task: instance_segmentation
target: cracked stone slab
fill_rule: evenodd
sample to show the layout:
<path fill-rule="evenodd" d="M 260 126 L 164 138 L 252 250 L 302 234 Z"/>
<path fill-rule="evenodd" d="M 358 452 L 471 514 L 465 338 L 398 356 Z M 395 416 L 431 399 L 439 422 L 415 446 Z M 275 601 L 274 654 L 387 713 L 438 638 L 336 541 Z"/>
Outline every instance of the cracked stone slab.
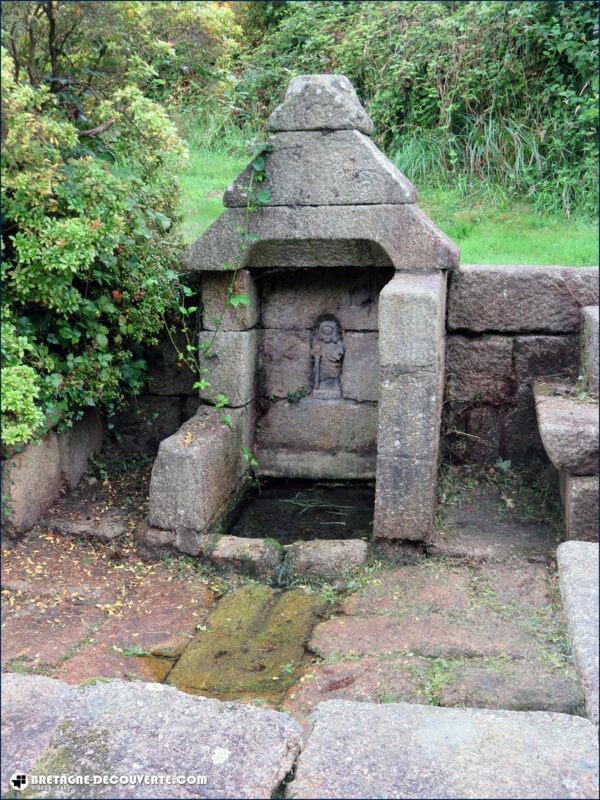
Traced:
<path fill-rule="evenodd" d="M 262 207 L 250 214 L 243 208 L 229 208 L 182 254 L 185 269 L 192 271 L 252 267 L 256 268 L 277 267 L 376 266 L 387 266 L 418 271 L 458 267 L 459 250 L 415 204 L 365 204 L 346 206 L 291 206 Z"/>
<path fill-rule="evenodd" d="M 594 798 L 598 791 L 598 752 L 596 731 L 588 720 L 556 713 L 496 711 L 476 709 L 450 709 L 407 704 L 375 704 L 337 701 L 321 703 L 313 717 L 313 726 L 288 792 L 290 798 L 353 798 L 376 797 L 431 798 Z"/>
<path fill-rule="evenodd" d="M 166 785 L 160 788 L 143 784 L 136 787 L 121 785 L 87 786 L 85 796 L 113 798 L 208 798 L 229 797 L 270 798 L 291 769 L 299 749 L 300 727 L 284 714 L 255 707 L 190 696 L 165 685 L 110 681 L 72 690 L 56 681 L 36 676 L 4 675 L 3 680 L 3 790 L 7 787 L 4 778 L 18 769 L 34 774 L 61 773 L 60 764 L 75 764 L 73 772 L 81 774 L 147 774 L 206 776 L 206 785 Z M 65 786 L 53 791 L 52 797 L 82 797 L 80 786 Z M 30 796 L 44 796 L 43 791 L 31 792 Z"/>
<path fill-rule="evenodd" d="M 598 691 L 599 675 L 598 644 L 599 600 L 598 567 L 599 547 L 597 543 L 571 541 L 563 543 L 558 547 L 557 554 L 560 586 L 567 623 L 576 663 L 585 694 L 587 715 L 594 722 L 598 724 L 599 695 Z"/>
<path fill-rule="evenodd" d="M 286 132 L 274 134 L 268 139 L 272 150 L 264 155 L 266 180 L 259 187 L 271 190 L 268 206 L 292 206 L 345 205 L 381 203 L 396 204 L 416 202 L 416 191 L 411 182 L 394 166 L 368 137 L 356 130 Z M 228 207 L 245 207 L 248 203 L 248 196 L 254 170 L 249 164 L 227 189 L 224 196 L 224 204 Z"/>
<path fill-rule="evenodd" d="M 268 120 L 267 127 L 269 131 L 290 131 L 355 129 L 369 135 L 373 130 L 373 124 L 362 106 L 350 81 L 345 75 L 316 74 L 296 76 L 289 84 L 282 104 L 275 108 Z"/>
<path fill-rule="evenodd" d="M 598 456 L 599 424 L 597 403 L 580 401 L 565 390 L 563 384 L 537 383 L 534 387 L 534 393 L 537 416 L 542 441 L 549 458 L 557 469 L 577 475 L 591 475 L 598 474 Z"/>

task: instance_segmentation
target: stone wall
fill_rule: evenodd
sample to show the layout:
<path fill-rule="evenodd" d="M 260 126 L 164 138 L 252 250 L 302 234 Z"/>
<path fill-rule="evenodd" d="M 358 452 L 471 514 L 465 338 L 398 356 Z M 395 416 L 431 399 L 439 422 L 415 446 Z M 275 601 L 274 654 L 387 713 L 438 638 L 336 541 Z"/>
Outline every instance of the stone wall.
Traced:
<path fill-rule="evenodd" d="M 378 361 L 378 293 L 394 274 L 390 268 L 357 268 L 338 273 L 328 269 L 255 271 L 257 300 L 253 297 L 254 319 L 238 321 L 237 327 L 258 325 L 257 395 L 262 422 L 258 439 L 266 449 L 265 471 L 274 471 L 292 463 L 303 469 L 291 440 L 299 435 L 309 463 L 311 458 L 357 476 L 369 474 L 374 466 Z M 538 377 L 577 376 L 579 365 L 579 333 L 581 308 L 598 303 L 598 269 L 578 268 L 467 265 L 450 274 L 448 293 L 443 457 L 462 463 L 492 464 L 500 457 L 518 464 L 547 463 L 536 420 L 531 383 Z M 112 420 L 123 449 L 130 453 L 156 454 L 159 444 L 195 413 L 200 402 L 192 389 L 193 376 L 178 364 L 169 342 L 162 342 L 152 355 L 148 391 Z M 310 385 L 310 338 L 315 319 L 330 312 L 341 322 L 345 352 L 341 380 L 343 408 L 348 414 L 338 419 L 349 445 L 336 455 L 329 453 L 322 429 L 333 430 L 312 407 L 308 426 L 302 414 L 309 414 L 310 397 L 299 403 L 287 402 L 301 398 Z M 218 275 L 205 272 L 203 297 L 215 296 L 203 317 L 202 327 L 208 330 L 219 302 L 218 289 L 223 282 Z M 352 436 L 357 424 L 361 426 L 361 439 Z M 235 314 L 249 313 L 246 306 L 239 306 Z"/>
<path fill-rule="evenodd" d="M 444 457 L 458 462 L 491 464 L 500 458 L 524 465 L 548 462 L 538 431 L 531 383 L 537 378 L 566 376 L 577 379 L 579 367 L 579 337 L 581 308 L 598 304 L 598 270 L 594 268 L 576 268 L 467 265 L 450 274 L 448 296 L 446 360 L 446 383 L 444 413 Z"/>
<path fill-rule="evenodd" d="M 100 451 L 102 444 L 102 426 L 95 411 L 90 411 L 72 427 L 61 433 L 51 431 L 38 443 L 27 445 L 23 450 L 5 458 L 2 464 L 2 528 L 11 536 L 16 536 L 32 528 L 44 513 L 58 498 L 61 488 L 74 489 L 85 473 L 90 456 Z"/>
<path fill-rule="evenodd" d="M 200 402 L 196 391 L 192 387 L 196 379 L 193 373 L 178 361 L 177 354 L 169 340 L 165 338 L 148 355 L 149 371 L 148 379 L 144 393 L 138 397 L 131 399 L 125 409 L 107 419 L 106 439 L 120 451 L 128 455 L 138 455 L 151 456 L 155 455 L 161 441 L 174 433 L 182 423 L 195 414 Z M 184 347 L 181 341 L 178 346 Z"/>

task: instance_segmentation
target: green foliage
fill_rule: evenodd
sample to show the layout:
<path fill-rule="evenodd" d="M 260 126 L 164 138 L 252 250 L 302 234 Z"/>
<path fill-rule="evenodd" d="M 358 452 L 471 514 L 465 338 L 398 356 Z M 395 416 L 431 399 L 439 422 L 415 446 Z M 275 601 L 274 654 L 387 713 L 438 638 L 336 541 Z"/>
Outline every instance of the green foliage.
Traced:
<path fill-rule="evenodd" d="M 76 124 L 69 120 L 60 98 L 45 87 L 34 87 L 15 81 L 12 59 L 3 52 L 2 96 L 3 114 L 2 140 L 3 280 L 2 316 L 5 321 L 2 354 L 3 378 L 11 380 L 4 443 L 26 442 L 40 426 L 40 418 L 58 419 L 67 426 L 89 405 L 109 410 L 142 387 L 145 373 L 144 348 L 155 341 L 164 323 L 164 315 L 176 305 L 180 241 L 174 229 L 178 218 L 178 189 L 176 172 L 183 167 L 186 151 L 164 111 L 134 86 L 122 87 L 101 102 L 85 106 L 86 126 L 103 127 L 102 137 L 84 136 Z M 28 394 L 31 406 L 17 399 L 19 393 Z"/>
<path fill-rule="evenodd" d="M 597 204 L 598 34 L 596 3 L 586 0 L 576 3 L 530 2 L 298 2 L 267 5 L 263 14 L 248 3 L 241 17 L 249 29 L 249 40 L 258 44 L 247 51 L 235 96 L 241 121 L 260 119 L 278 101 L 292 75 L 315 72 L 339 72 L 347 75 L 356 87 L 374 121 L 378 139 L 393 155 L 400 168 L 418 183 L 438 183 L 450 180 L 468 193 L 498 184 L 508 196 L 527 195 L 540 211 L 595 212 Z"/>
<path fill-rule="evenodd" d="M 38 377 L 36 371 L 31 367 L 20 364 L 1 368 L 2 393 L 1 398 L 2 426 L 2 440 L 7 445 L 15 445 L 32 438 L 43 423 L 43 415 L 36 404 L 39 393 Z"/>
<path fill-rule="evenodd" d="M 125 85 L 136 85 L 149 98 L 176 104 L 190 98 L 205 99 L 218 95 L 231 80 L 230 73 L 239 50 L 242 32 L 228 4 L 211 2 L 145 2 L 126 0 L 115 2 L 66 2 L 54 0 L 43 2 L 27 2 L 8 0 L 3 3 L 2 42 L 12 56 L 16 79 L 27 79 L 34 87 L 45 83 L 76 107 L 83 95 L 104 96 Z M 45 43 L 53 37 L 54 45 Z"/>

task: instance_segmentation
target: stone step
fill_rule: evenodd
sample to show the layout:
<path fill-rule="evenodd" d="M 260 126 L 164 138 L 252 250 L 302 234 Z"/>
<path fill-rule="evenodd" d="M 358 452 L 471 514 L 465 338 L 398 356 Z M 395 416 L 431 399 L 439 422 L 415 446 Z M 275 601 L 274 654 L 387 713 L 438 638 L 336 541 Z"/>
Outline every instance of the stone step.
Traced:
<path fill-rule="evenodd" d="M 558 547 L 557 554 L 560 586 L 563 599 L 565 613 L 575 658 L 586 700 L 587 716 L 598 725 L 599 716 L 599 640 L 598 636 L 599 620 L 599 569 L 598 565 L 599 553 L 598 544 L 583 542 L 565 542 Z"/>
<path fill-rule="evenodd" d="M 373 798 L 392 797 L 415 798 L 595 798 L 598 792 L 598 755 L 596 729 L 584 718 L 544 712 L 521 712 L 439 708 L 407 704 L 378 705 L 339 701 L 321 703 L 313 717 L 313 726 L 306 746 L 300 756 L 295 776 L 288 789 L 288 796 L 300 798 Z"/>
<path fill-rule="evenodd" d="M 538 423 L 543 444 L 549 458 L 556 468 L 575 475 L 598 475 L 598 445 L 599 435 L 598 402 L 591 399 L 580 399 L 577 395 L 574 387 L 565 383 L 555 383 L 539 382 L 534 385 L 534 393 Z"/>
<path fill-rule="evenodd" d="M 487 561 L 492 562 L 512 561 L 525 558 L 531 561 L 545 561 L 553 556 L 556 545 L 556 532 L 547 524 L 523 520 L 518 512 L 507 509 L 500 490 L 490 486 L 477 486 L 462 496 L 458 505 L 446 507 L 444 523 L 438 526 L 438 530 L 429 547 L 430 554 L 473 562 Z"/>
<path fill-rule="evenodd" d="M 584 307 L 581 313 L 581 372 L 588 390 L 597 396 L 599 392 L 599 308 L 597 305 Z"/>
<path fill-rule="evenodd" d="M 70 772 L 76 775 L 127 775 L 205 777 L 205 783 L 141 784 L 134 786 L 104 784 L 59 786 L 48 792 L 46 787 L 28 786 L 26 796 L 74 797 L 197 798 L 202 797 L 271 798 L 291 769 L 300 747 L 300 727 L 284 714 L 248 705 L 237 705 L 187 695 L 167 686 L 115 680 L 75 689 L 47 677 L 7 674 L 2 677 L 3 720 L 2 731 L 2 796 L 6 796 L 10 777 L 17 772 L 32 776 Z"/>

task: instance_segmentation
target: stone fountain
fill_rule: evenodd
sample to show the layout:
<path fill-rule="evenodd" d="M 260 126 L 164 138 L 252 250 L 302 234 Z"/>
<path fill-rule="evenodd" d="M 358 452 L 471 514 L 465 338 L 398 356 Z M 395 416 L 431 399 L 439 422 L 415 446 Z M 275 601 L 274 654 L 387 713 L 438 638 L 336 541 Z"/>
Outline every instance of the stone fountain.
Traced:
<path fill-rule="evenodd" d="M 446 276 L 458 263 L 458 250 L 417 206 L 415 188 L 379 150 L 370 137 L 373 127 L 350 82 L 340 75 L 311 75 L 292 79 L 283 102 L 268 118 L 269 146 L 264 155 L 268 202 L 257 208 L 252 203 L 252 164 L 247 167 L 224 193 L 225 211 L 185 253 L 185 268 L 201 273 L 202 310 L 201 353 L 210 345 L 210 358 L 201 356 L 211 385 L 200 392 L 201 405 L 195 416 L 161 444 L 151 477 L 149 524 L 173 533 L 175 546 L 184 553 L 202 554 L 208 536 L 222 530 L 241 495 L 249 468 L 248 452 L 254 453 L 260 475 L 287 478 L 376 480 L 374 539 L 423 541 L 432 535 L 444 376 Z M 246 295 L 246 304 L 228 305 L 230 291 Z M 227 408 L 219 408 L 218 395 L 227 397 Z"/>

